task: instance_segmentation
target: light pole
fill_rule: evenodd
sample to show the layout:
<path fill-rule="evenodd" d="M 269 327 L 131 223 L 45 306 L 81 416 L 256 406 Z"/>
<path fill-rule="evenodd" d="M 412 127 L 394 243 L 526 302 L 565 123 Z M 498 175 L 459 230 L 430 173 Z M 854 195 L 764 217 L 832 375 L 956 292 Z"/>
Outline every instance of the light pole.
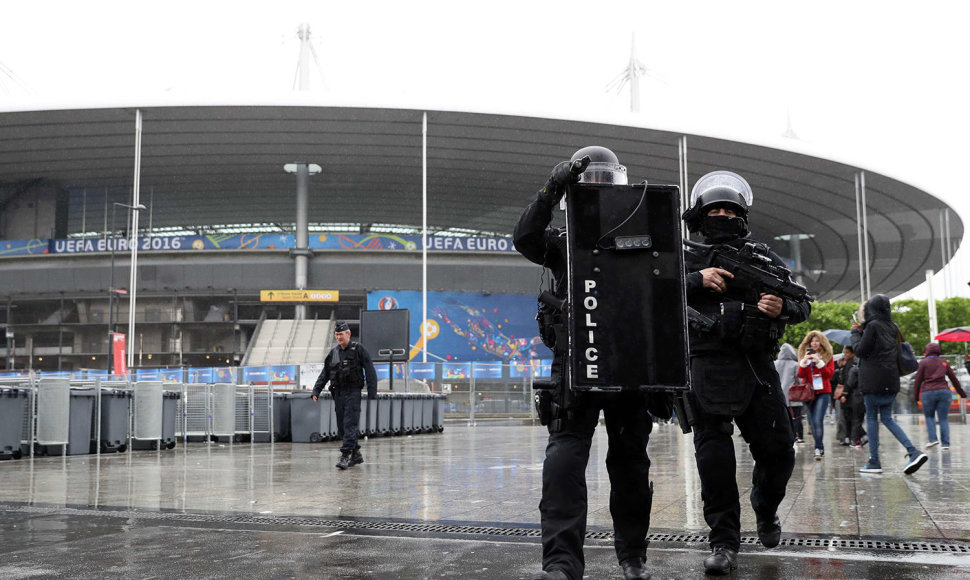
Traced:
<path fill-rule="evenodd" d="M 297 184 L 295 248 L 290 251 L 290 255 L 295 258 L 295 283 L 296 289 L 303 290 L 307 288 L 309 258 L 313 255 L 308 246 L 308 188 L 309 176 L 318 174 L 323 170 L 319 165 L 310 163 L 290 163 L 284 165 L 284 171 L 291 174 L 296 174 Z M 301 320 L 306 318 L 306 304 L 300 304 L 295 307 L 294 319 Z"/>
<path fill-rule="evenodd" d="M 128 292 L 115 288 L 115 280 L 114 275 L 116 243 L 118 238 L 114 236 L 116 209 L 119 206 L 132 211 L 140 211 L 148 208 L 142 204 L 132 205 L 125 204 L 118 202 L 114 202 L 112 208 L 111 233 L 112 237 L 109 242 L 110 246 L 111 256 L 109 296 L 108 337 L 108 353 L 107 357 L 108 365 L 108 372 L 109 376 L 113 374 L 114 331 L 113 327 L 114 321 L 114 299 L 116 294 L 123 294 Z M 126 349 L 129 348 L 126 340 Z M 133 263 L 132 268 L 136 267 Z"/>

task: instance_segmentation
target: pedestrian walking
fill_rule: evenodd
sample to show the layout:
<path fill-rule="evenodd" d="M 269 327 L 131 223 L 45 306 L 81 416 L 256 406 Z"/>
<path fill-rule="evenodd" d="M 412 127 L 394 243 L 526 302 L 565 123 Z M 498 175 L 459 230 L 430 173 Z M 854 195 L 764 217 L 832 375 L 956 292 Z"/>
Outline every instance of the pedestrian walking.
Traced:
<path fill-rule="evenodd" d="M 899 391 L 901 333 L 892 319 L 889 297 L 878 293 L 863 304 L 861 320 L 853 323 L 851 336 L 852 348 L 859 360 L 859 380 L 864 397 L 870 456 L 869 461 L 859 470 L 864 473 L 882 473 L 882 468 L 879 455 L 879 421 L 884 425 L 907 451 L 907 461 L 903 473 L 910 474 L 916 472 L 929 458 L 914 446 L 903 430 L 893 419 L 893 403 Z"/>
<path fill-rule="evenodd" d="M 942 443 L 941 450 L 949 450 L 950 444 L 948 415 L 953 396 L 946 378 L 948 378 L 960 396 L 967 397 L 952 367 L 941 356 L 941 346 L 935 342 L 929 342 L 924 349 L 924 358 L 920 363 L 914 381 L 914 398 L 917 403 L 922 402 L 928 436 L 927 449 Z M 939 428 L 939 438 L 937 434 L 937 424 Z"/>

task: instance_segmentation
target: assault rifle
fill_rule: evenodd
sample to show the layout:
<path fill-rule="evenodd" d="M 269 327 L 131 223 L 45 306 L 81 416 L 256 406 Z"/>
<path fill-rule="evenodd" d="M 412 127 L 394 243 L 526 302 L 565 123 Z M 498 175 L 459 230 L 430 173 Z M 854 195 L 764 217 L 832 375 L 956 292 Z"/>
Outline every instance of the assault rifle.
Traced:
<path fill-rule="evenodd" d="M 799 301 L 813 302 L 816 298 L 807 292 L 807 288 L 793 281 L 789 269 L 776 263 L 771 259 L 767 245 L 754 242 L 746 242 L 740 249 L 728 244 L 708 245 L 685 239 L 684 243 L 692 253 L 705 257 L 709 266 L 721 268 L 734 275 L 733 282 L 739 282 L 738 287 L 756 288 L 758 295 L 745 297 L 749 301 L 757 302 L 761 292 L 788 298 Z"/>

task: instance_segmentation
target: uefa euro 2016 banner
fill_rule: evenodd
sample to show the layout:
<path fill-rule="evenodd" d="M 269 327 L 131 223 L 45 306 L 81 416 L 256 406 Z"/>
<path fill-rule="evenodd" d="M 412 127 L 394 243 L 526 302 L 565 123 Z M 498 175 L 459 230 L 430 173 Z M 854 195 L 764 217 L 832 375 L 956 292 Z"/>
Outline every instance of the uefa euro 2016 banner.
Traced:
<path fill-rule="evenodd" d="M 148 252 L 235 250 L 274 250 L 295 248 L 295 236 L 288 234 L 256 234 L 192 236 L 155 236 L 138 238 L 138 252 Z M 66 254 L 118 252 L 130 251 L 130 240 L 126 238 L 90 238 L 86 239 L 45 239 L 0 241 L 0 256 L 40 254 Z M 309 237 L 310 250 L 419 251 L 422 247 L 422 236 L 401 236 L 389 234 L 322 234 Z M 473 252 L 515 252 L 511 238 L 479 237 L 428 236 L 428 251 Z"/>

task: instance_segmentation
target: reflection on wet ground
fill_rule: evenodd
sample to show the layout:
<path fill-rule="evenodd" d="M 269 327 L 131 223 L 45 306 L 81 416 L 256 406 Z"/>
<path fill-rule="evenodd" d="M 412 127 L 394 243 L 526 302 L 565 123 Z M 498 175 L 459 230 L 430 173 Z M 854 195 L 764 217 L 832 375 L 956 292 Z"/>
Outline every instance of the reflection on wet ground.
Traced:
<path fill-rule="evenodd" d="M 339 444 L 189 444 L 170 451 L 25 459 L 0 463 L 1 540 L 6 554 L 18 554 L 14 568 L 0 566 L 1 577 L 31 577 L 31 570 L 76 577 L 70 566 L 88 563 L 77 571 L 97 569 L 163 577 L 173 554 L 181 555 L 180 575 L 198 577 L 265 577 L 272 568 L 282 577 L 373 577 L 378 574 L 409 578 L 437 577 L 461 571 L 467 561 L 472 577 L 505 577 L 487 573 L 489 558 L 509 559 L 509 577 L 526 577 L 540 559 L 538 541 L 369 532 L 358 530 L 287 528 L 281 517 L 348 518 L 536 528 L 545 437 L 544 428 L 509 424 L 479 426 L 449 424 L 443 434 L 371 439 L 363 444 L 364 464 L 344 472 L 335 469 Z M 881 475 L 860 475 L 868 451 L 828 443 L 824 461 L 813 461 L 811 445 L 799 445 L 795 471 L 779 514 L 786 533 L 795 537 L 921 540 L 965 545 L 970 539 L 970 426 L 952 424 L 950 450 L 929 449 L 929 462 L 913 476 L 903 475 L 904 450 L 884 431 Z M 749 577 L 905 578 L 970 573 L 970 552 L 934 555 L 918 554 L 889 555 L 862 550 L 832 553 L 831 549 L 771 551 L 745 546 Z M 651 532 L 706 534 L 691 439 L 674 426 L 656 426 L 649 445 L 655 493 Z M 595 437 L 587 475 L 591 529 L 611 527 L 605 436 Z M 650 559 L 668 559 L 663 577 L 698 577 L 705 546 L 653 542 Z M 599 566 L 603 575 L 615 574 L 611 545 L 593 540 L 588 551 L 592 571 Z M 750 486 L 752 458 L 738 437 L 738 481 L 745 498 Z M 220 516 L 195 521 L 137 516 L 157 511 Z M 742 535 L 754 536 L 755 524 L 749 505 L 742 501 Z M 903 425 L 916 444 L 925 443 L 925 429 L 919 425 Z M 237 565 L 215 564 L 241 548 L 246 554 Z M 251 526 L 227 516 L 262 516 Z M 318 550 L 338 549 L 341 558 L 327 560 Z M 205 538 L 202 553 L 186 537 Z M 42 554 L 54 548 L 60 556 L 48 562 Z"/>

